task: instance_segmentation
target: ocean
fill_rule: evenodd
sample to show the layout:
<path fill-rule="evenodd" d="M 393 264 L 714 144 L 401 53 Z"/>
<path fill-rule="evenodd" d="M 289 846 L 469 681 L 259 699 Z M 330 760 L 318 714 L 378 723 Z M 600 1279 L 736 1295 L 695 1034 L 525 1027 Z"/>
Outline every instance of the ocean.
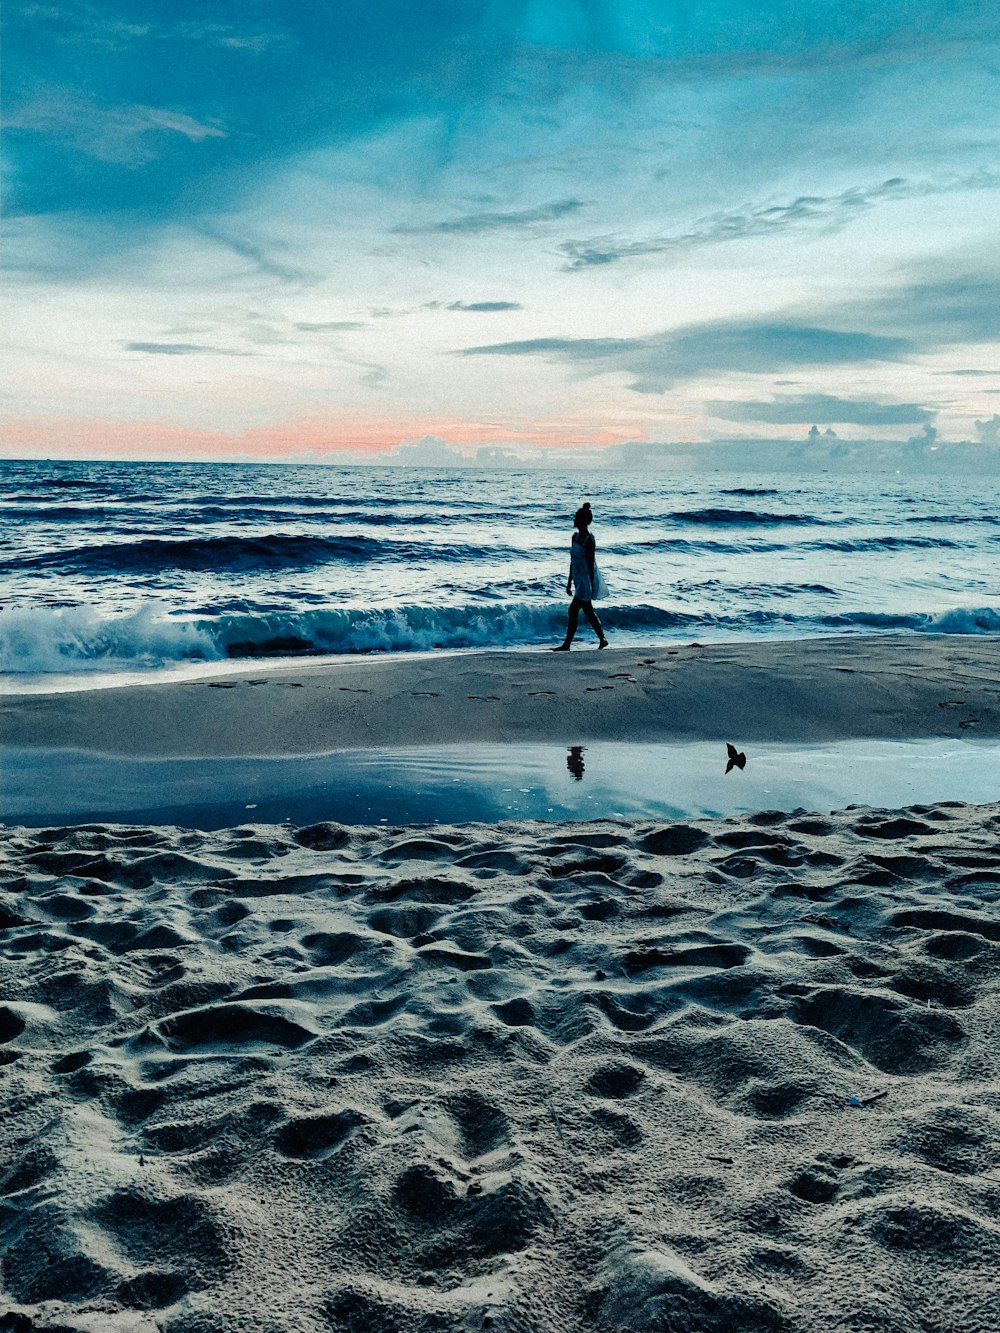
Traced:
<path fill-rule="evenodd" d="M 612 643 L 875 632 L 1000 633 L 1000 520 L 992 494 L 974 477 L 824 474 L 797 479 L 708 474 L 462 470 L 223 464 L 7 461 L 0 464 L 0 670 L 22 680 L 76 672 L 157 672 L 183 664 L 285 656 L 538 646 L 558 642 L 564 629 L 572 514 L 584 499 L 593 504 L 597 557 L 608 591 L 598 608 Z M 593 632 L 583 623 L 577 643 L 590 648 Z"/>

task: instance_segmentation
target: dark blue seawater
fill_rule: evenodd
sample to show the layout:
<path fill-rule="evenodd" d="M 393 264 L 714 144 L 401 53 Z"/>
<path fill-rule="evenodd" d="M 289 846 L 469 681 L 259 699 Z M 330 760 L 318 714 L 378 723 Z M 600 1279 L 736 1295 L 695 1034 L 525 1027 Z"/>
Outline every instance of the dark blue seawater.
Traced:
<path fill-rule="evenodd" d="M 586 498 L 594 508 L 598 558 L 609 593 L 599 609 L 612 639 L 658 640 L 879 631 L 1000 633 L 1000 520 L 990 491 L 976 478 L 823 475 L 805 480 L 746 478 L 725 474 L 497 472 L 306 466 L 9 462 L 0 464 L 0 671 L 32 675 L 90 670 L 153 670 L 182 663 L 305 653 L 342 653 L 539 645 L 562 636 L 572 512 Z"/>

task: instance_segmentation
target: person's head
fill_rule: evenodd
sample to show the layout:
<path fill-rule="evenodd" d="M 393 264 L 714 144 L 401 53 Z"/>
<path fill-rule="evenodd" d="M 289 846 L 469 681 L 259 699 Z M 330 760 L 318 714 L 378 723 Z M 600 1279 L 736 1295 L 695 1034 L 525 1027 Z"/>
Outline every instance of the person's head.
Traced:
<path fill-rule="evenodd" d="M 574 526 L 582 532 L 589 527 L 593 519 L 592 511 L 589 502 L 585 502 L 576 512 L 574 516 Z"/>

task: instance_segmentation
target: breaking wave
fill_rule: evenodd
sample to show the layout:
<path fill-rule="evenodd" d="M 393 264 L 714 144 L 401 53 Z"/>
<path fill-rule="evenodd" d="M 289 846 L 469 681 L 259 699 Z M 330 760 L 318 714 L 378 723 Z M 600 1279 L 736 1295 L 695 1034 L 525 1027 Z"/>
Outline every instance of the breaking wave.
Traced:
<path fill-rule="evenodd" d="M 196 617 L 173 615 L 163 606 L 149 605 L 134 613 L 108 616 L 88 607 L 9 609 L 0 612 L 0 672 L 19 674 L 158 668 L 177 663 L 324 654 L 354 654 L 449 649 L 479 649 L 539 645 L 560 636 L 565 625 L 565 604 L 514 604 L 439 607 L 412 605 L 389 608 L 335 608 L 282 613 L 243 613 Z M 936 614 L 851 612 L 806 617 L 764 609 L 730 617 L 689 613 L 648 605 L 602 607 L 602 615 L 614 634 L 671 638 L 709 633 L 765 632 L 777 627 L 791 634 L 857 630 L 952 634 L 1000 634 L 1000 610 L 992 608 L 959 608 Z"/>

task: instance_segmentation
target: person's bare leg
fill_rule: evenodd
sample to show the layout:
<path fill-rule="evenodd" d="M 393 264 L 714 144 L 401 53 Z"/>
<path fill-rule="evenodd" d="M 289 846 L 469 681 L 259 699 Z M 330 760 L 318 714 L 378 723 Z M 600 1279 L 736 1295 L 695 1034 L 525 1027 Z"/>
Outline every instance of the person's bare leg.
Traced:
<path fill-rule="evenodd" d="M 604 648 L 608 646 L 608 641 L 605 635 L 600 621 L 593 608 L 592 602 L 589 601 L 582 604 L 584 612 L 588 620 L 598 637 L 599 641 L 599 648 Z"/>
<path fill-rule="evenodd" d="M 580 606 L 584 604 L 574 597 L 569 606 L 566 636 L 563 643 L 550 651 L 569 651 L 578 626 Z"/>

